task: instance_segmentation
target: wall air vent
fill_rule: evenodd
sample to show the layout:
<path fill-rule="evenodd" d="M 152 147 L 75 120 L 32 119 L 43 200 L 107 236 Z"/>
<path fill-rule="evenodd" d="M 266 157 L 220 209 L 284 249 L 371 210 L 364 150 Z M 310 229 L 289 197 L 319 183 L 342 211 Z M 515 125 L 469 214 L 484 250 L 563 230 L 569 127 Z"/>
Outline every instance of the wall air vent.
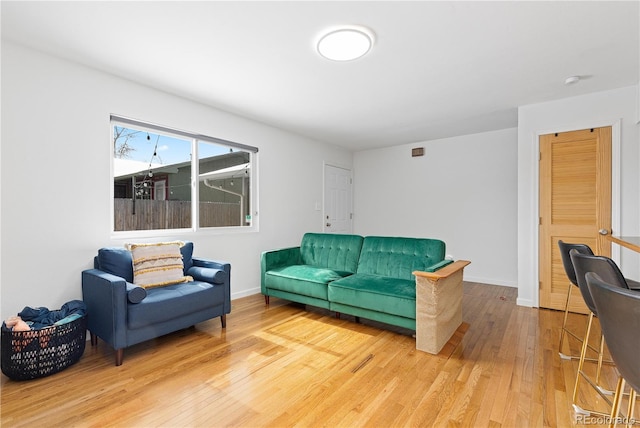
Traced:
<path fill-rule="evenodd" d="M 413 148 L 411 153 L 412 157 L 419 157 L 424 155 L 424 148 L 422 147 L 418 147 L 420 148 Z"/>

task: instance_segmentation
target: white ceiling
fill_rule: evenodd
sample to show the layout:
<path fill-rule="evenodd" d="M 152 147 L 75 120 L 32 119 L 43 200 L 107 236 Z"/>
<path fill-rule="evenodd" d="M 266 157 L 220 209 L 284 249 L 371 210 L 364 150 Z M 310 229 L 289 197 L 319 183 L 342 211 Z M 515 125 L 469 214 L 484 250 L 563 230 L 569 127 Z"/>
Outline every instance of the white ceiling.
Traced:
<path fill-rule="evenodd" d="M 634 85 L 639 79 L 640 18 L 639 1 L 471 2 L 448 1 L 260 2 L 234 1 L 156 2 L 1 2 L 1 21 L 3 38 L 274 126 L 354 150 L 402 144 L 517 126 L 517 106 Z M 376 35 L 376 45 L 366 57 L 350 62 L 331 62 L 318 56 L 313 43 L 324 30 L 343 23 L 368 26 Z M 573 86 L 564 86 L 566 76 L 581 75 L 584 80 Z"/>

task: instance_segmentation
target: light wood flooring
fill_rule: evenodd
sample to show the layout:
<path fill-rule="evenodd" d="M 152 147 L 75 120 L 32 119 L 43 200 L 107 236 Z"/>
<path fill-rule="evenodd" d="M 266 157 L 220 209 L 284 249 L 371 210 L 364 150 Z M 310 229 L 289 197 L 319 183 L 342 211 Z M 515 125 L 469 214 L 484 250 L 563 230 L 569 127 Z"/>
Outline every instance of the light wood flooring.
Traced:
<path fill-rule="evenodd" d="M 515 303 L 517 289 L 465 282 L 464 286 L 463 325 L 438 356 L 417 351 L 411 333 L 364 320 L 358 325 L 351 316 L 337 319 L 330 312 L 273 298 L 267 308 L 261 294 L 234 300 L 225 331 L 217 319 L 126 349 L 123 366 L 115 367 L 113 351 L 101 341 L 93 348 L 88 341 L 82 360 L 56 375 L 30 381 L 13 381 L 1 375 L 1 427 L 331 427 L 528 427 L 575 427 L 571 401 L 577 362 L 559 359 L 557 350 L 562 312 L 519 307 Z M 586 386 L 580 398 L 585 406 L 606 408 Z M 572 329 L 583 332 L 586 316 L 570 315 Z M 612 367 L 605 367 L 605 382 L 614 390 L 616 374 Z M 578 344 L 571 341 L 565 352 L 579 353 Z M 596 418 L 576 426 L 598 426 Z"/>

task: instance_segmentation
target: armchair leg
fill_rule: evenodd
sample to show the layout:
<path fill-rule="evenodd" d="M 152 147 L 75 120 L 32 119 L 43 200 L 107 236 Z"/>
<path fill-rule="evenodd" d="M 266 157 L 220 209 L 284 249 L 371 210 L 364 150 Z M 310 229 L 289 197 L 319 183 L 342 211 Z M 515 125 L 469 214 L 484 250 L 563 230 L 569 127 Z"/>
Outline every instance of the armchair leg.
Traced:
<path fill-rule="evenodd" d="M 226 328 L 226 314 L 225 314 L 221 316 L 221 322 L 222 328 Z"/>
<path fill-rule="evenodd" d="M 123 361 L 123 358 L 124 348 L 121 348 L 116 350 L 115 362 L 116 364 L 114 365 L 118 366 L 122 365 Z"/>
<path fill-rule="evenodd" d="M 269 297 L 271 296 L 266 295 L 264 296 L 265 300 L 265 304 L 268 305 L 269 305 L 270 301 Z"/>
<path fill-rule="evenodd" d="M 336 319 L 340 319 L 341 314 L 339 312 L 335 312 L 335 317 Z"/>
<path fill-rule="evenodd" d="M 94 333 L 90 332 L 90 341 L 92 346 L 96 346 L 98 341 L 98 337 Z"/>

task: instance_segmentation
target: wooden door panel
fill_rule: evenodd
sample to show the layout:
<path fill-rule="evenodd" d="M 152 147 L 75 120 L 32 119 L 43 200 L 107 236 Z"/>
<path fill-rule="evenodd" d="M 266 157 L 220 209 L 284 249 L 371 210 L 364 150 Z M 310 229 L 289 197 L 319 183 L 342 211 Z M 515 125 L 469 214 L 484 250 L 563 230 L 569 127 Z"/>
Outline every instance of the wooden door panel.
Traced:
<path fill-rule="evenodd" d="M 550 226 L 560 228 L 582 225 L 593 226 L 596 222 L 596 175 L 595 171 L 596 161 L 596 140 L 584 141 L 579 140 L 574 142 L 553 142 L 551 166 L 551 178 L 552 182 L 550 220 Z"/>
<path fill-rule="evenodd" d="M 540 226 L 539 247 L 540 307 L 564 310 L 569 283 L 564 270 L 558 245 L 558 240 L 573 243 L 583 243 L 589 245 L 596 254 L 610 256 L 610 242 L 597 232 L 601 229 L 610 230 L 611 216 L 611 127 L 601 128 L 546 135 L 540 137 Z M 588 313 L 580 293 L 573 293 L 569 308 L 572 312 Z"/>

